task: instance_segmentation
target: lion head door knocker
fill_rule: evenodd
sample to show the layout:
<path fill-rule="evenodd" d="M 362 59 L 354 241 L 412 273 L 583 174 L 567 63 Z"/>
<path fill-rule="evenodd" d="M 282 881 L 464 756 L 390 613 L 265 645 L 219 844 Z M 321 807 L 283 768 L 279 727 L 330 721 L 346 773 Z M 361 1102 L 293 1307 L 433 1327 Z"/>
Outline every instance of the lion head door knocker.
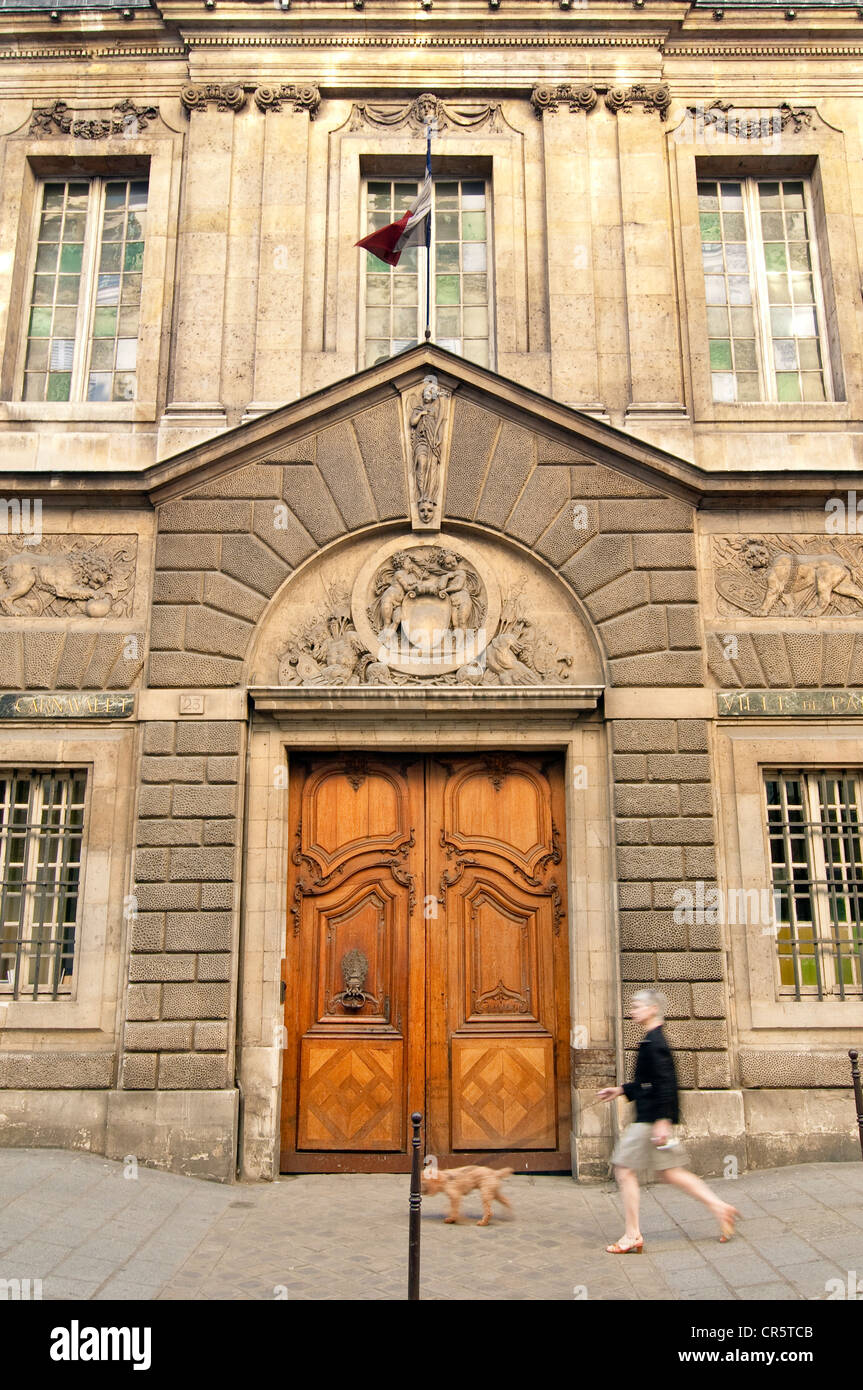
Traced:
<path fill-rule="evenodd" d="M 345 953 L 341 961 L 341 967 L 344 983 L 344 989 L 330 999 L 327 1012 L 333 1012 L 338 1003 L 346 1010 L 360 1010 L 367 1001 L 379 1008 L 379 1000 L 363 989 L 369 970 L 368 960 L 363 952 L 357 949 L 353 949 Z"/>

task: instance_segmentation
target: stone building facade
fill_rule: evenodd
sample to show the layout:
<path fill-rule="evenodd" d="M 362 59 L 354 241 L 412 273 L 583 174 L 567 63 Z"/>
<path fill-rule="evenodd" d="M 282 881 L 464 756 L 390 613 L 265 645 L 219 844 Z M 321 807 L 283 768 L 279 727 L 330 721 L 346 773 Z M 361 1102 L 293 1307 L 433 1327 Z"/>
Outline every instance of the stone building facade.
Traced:
<path fill-rule="evenodd" d="M 463 0 L 188 4 L 118 8 L 0 7 L 0 452 L 6 532 L 0 536 L 0 869 L 0 1143 L 72 1146 L 223 1180 L 305 1170 L 405 1168 L 410 1109 L 426 1112 L 441 1157 L 512 1154 L 521 1167 L 604 1175 L 618 1116 L 592 1104 L 596 1088 L 625 1072 L 638 1039 L 622 1015 L 633 990 L 652 984 L 666 992 L 688 1143 L 702 1172 L 853 1155 L 856 1137 L 847 1055 L 863 1031 L 863 541 L 859 537 L 863 33 L 855 5 L 764 5 Z M 406 209 L 422 179 L 429 119 L 436 201 L 430 342 L 424 340 L 423 253 L 401 278 L 354 248 L 357 238 Z"/>

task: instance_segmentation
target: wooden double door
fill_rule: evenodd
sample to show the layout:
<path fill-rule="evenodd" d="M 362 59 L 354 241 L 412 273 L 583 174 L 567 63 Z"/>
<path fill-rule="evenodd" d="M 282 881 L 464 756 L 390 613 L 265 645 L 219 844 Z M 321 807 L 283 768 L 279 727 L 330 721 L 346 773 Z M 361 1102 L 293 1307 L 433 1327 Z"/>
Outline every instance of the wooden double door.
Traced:
<path fill-rule="evenodd" d="M 290 813 L 294 842 L 289 864 L 281 1171 L 367 1171 L 408 1169 L 411 1111 L 425 1115 L 425 1150 L 447 1163 L 508 1159 L 523 1170 L 551 1170 L 569 1167 L 569 1002 L 562 762 L 555 755 L 504 753 L 428 757 L 347 754 L 291 760 Z"/>

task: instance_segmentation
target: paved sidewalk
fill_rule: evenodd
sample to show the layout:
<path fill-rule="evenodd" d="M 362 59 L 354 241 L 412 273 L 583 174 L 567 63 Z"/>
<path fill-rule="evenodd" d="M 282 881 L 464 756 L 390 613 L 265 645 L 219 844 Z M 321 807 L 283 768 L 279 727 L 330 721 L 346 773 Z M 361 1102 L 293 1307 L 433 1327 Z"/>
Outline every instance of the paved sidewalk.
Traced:
<path fill-rule="evenodd" d="M 90 1155 L 50 1150 L 0 1150 L 0 1279 L 41 1279 L 43 1299 L 211 1299 L 390 1300 L 406 1296 L 407 1175 L 296 1176 L 265 1184 L 227 1187 L 140 1168 L 136 1177 L 124 1176 L 124 1165 Z M 422 1223 L 422 1294 L 425 1299 L 462 1300 L 813 1299 L 827 1299 L 830 1280 L 863 1279 L 863 1163 L 805 1165 L 747 1174 L 732 1183 L 716 1181 L 743 1214 L 738 1239 L 720 1246 L 714 1223 L 699 1204 L 661 1184 L 645 1191 L 643 1206 L 644 1255 L 627 1258 L 607 1256 L 602 1247 L 622 1233 L 619 1199 L 612 1185 L 579 1186 L 566 1176 L 516 1176 L 507 1182 L 516 1217 L 484 1228 L 445 1225 L 446 1203 L 442 1198 L 424 1200 Z M 463 1211 L 477 1220 L 480 1208 L 475 1196 L 467 1199 Z"/>

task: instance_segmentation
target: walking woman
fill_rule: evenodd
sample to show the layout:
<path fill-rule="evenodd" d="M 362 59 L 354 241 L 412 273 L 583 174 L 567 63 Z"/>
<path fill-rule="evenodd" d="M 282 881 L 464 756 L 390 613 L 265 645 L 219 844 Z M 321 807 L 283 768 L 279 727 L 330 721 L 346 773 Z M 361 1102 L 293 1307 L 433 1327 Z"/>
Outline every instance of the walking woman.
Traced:
<path fill-rule="evenodd" d="M 733 1206 L 720 1200 L 705 1183 L 685 1167 L 688 1157 L 681 1143 L 672 1137 L 672 1126 L 678 1123 L 677 1082 L 673 1058 L 662 1028 L 667 1001 L 660 991 L 644 990 L 633 996 L 628 1015 L 643 1028 L 644 1036 L 639 1047 L 633 1080 L 621 1086 L 603 1088 L 598 1093 L 598 1099 L 609 1101 L 623 1095 L 636 1104 L 636 1117 L 621 1137 L 611 1157 L 624 1206 L 625 1231 L 620 1240 L 605 1249 L 612 1254 L 640 1253 L 643 1248 L 643 1239 L 639 1226 L 640 1195 L 637 1170 L 657 1170 L 664 1180 L 680 1188 L 705 1204 L 718 1219 L 721 1243 L 728 1241 L 734 1233 L 734 1223 L 739 1214 Z"/>

